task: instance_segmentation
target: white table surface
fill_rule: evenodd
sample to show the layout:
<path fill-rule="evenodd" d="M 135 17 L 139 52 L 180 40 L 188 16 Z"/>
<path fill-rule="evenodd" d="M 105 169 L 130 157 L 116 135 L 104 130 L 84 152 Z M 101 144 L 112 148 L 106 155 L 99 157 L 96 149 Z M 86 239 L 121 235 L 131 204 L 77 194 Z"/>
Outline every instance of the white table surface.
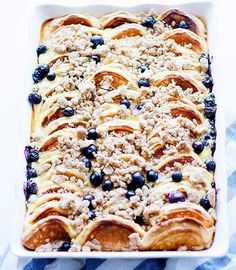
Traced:
<path fill-rule="evenodd" d="M 20 123 L 17 118 L 17 101 L 19 98 L 19 92 L 24 84 L 19 71 L 27 64 L 25 46 L 27 29 L 26 24 L 27 20 L 26 11 L 29 6 L 29 0 L 0 0 L 1 7 L 0 10 L 0 49 L 1 60 L 0 67 L 0 97 L 1 101 L 0 110 L 0 196 L 0 256 L 4 251 L 9 241 L 11 230 L 14 206 L 14 185 L 15 181 L 23 181 L 20 179 L 16 179 L 14 173 L 17 167 L 16 156 L 15 158 L 14 148 L 17 143 Z M 220 6 L 219 25 L 218 33 L 219 37 L 219 45 L 222 51 L 221 55 L 220 68 L 224 76 L 224 81 L 222 84 L 222 93 L 223 105 L 226 110 L 231 110 L 236 112 L 236 52 L 236 1 L 232 0 L 216 0 Z M 7 111 L 14 110 L 16 113 L 9 117 Z M 228 123 L 232 119 L 227 119 Z M 57 3 L 63 1 L 57 0 Z M 120 0 L 120 2 L 128 0 Z"/>

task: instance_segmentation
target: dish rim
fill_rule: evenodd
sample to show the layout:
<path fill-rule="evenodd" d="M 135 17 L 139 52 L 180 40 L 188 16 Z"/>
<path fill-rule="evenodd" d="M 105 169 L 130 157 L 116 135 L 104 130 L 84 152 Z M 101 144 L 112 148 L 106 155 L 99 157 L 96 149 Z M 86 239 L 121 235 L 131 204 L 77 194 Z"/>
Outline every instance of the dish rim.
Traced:
<path fill-rule="evenodd" d="M 216 142 L 217 148 L 215 156 L 216 162 L 221 165 L 221 171 L 217 169 L 215 177 L 217 185 L 220 187 L 220 194 L 217 201 L 217 217 L 221 216 L 221 220 L 217 220 L 216 227 L 216 233 L 214 241 L 212 245 L 209 249 L 201 251 L 135 251 L 109 252 L 105 251 L 83 252 L 40 252 L 30 251 L 23 247 L 20 241 L 23 227 L 23 223 L 19 226 L 19 220 L 23 221 L 25 216 L 25 199 L 22 200 L 23 195 L 22 184 L 26 177 L 16 183 L 16 209 L 15 213 L 13 231 L 11 239 L 11 249 L 14 254 L 21 257 L 48 258 L 155 258 L 164 257 L 162 258 L 173 257 L 183 258 L 190 257 L 216 257 L 224 255 L 227 252 L 229 243 L 228 237 L 227 214 L 226 209 L 227 199 L 227 180 L 225 170 L 224 143 L 225 139 L 224 128 L 224 117 L 220 100 L 220 96 L 219 87 L 217 82 L 220 72 L 217 72 L 217 46 L 212 41 L 208 44 L 210 49 L 211 54 L 215 56 L 212 68 L 213 78 L 215 82 L 213 91 L 216 95 L 217 103 L 217 114 L 216 118 L 217 134 L 217 138 Z M 32 20 L 34 14 L 39 10 L 45 8 L 56 9 L 61 11 L 71 9 L 71 10 L 85 9 L 89 10 L 98 8 L 103 9 L 119 10 L 124 9 L 134 10 L 141 7 L 150 9 L 151 6 L 157 10 L 173 7 L 187 7 L 188 10 L 199 5 L 209 9 L 203 12 L 211 12 L 211 18 L 216 12 L 216 5 L 213 0 L 200 0 L 192 1 L 182 0 L 170 1 L 164 4 L 161 0 L 152 1 L 148 2 L 144 0 L 135 5 L 132 2 L 119 4 L 118 0 L 113 1 L 112 5 L 106 4 L 104 0 L 100 1 L 97 5 L 95 0 L 87 0 L 88 4 L 85 5 L 76 3 L 74 0 L 64 1 L 56 4 L 51 0 L 45 0 L 41 1 L 37 1 L 31 6 L 29 16 Z M 26 102 L 22 102 L 21 119 L 26 122 L 26 118 L 28 118 L 28 123 L 25 123 L 28 128 L 28 132 L 26 137 L 26 131 L 22 129 L 22 142 L 26 145 L 29 138 L 29 131 L 31 112 L 31 107 L 26 105 Z M 23 76 L 31 73 L 36 62 L 32 44 L 28 41 L 28 46 L 31 53 L 31 63 L 26 70 L 21 71 Z M 212 40 L 216 41 L 216 35 L 212 26 L 216 20 L 212 22 L 207 21 L 208 28 L 212 27 L 209 31 L 209 35 L 213 36 Z M 20 154 L 22 154 L 23 161 L 25 166 L 25 161 L 23 155 L 23 148 L 19 147 Z M 27 82 L 28 86 L 32 86 L 32 82 L 28 75 Z M 39 30 L 36 35 L 39 40 Z M 28 34 L 32 33 L 33 27 Z M 95 11 L 87 12 L 93 14 Z M 218 184 L 220 178 L 222 183 Z M 217 238 L 217 247 L 215 242 Z M 25 106 L 28 107 L 26 112 Z M 24 174 L 20 172 L 20 176 Z"/>

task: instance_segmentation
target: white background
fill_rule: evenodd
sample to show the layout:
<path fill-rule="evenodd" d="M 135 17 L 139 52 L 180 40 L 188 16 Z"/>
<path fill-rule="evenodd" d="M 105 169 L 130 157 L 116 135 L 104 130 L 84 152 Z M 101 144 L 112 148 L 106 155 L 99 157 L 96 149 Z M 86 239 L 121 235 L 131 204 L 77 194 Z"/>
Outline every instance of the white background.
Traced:
<path fill-rule="evenodd" d="M 14 172 L 17 168 L 17 158 L 14 150 L 18 142 L 20 122 L 18 118 L 19 114 L 19 107 L 16 102 L 21 98 L 20 91 L 24 86 L 24 82 L 21 75 L 21 71 L 28 62 L 26 48 L 27 38 L 28 9 L 30 5 L 30 0 L 0 0 L 0 97 L 0 255 L 2 255 L 9 241 L 11 233 L 11 226 L 14 209 L 15 181 L 22 181 L 22 179 L 16 179 Z M 218 39 L 220 50 L 220 64 L 219 68 L 223 75 L 222 90 L 221 88 L 224 110 L 236 111 L 236 1 L 232 0 L 215 0 L 220 7 L 218 19 Z M 119 4 L 128 0 L 120 0 Z M 138 5 L 138 0 L 133 2 Z M 115 1 L 109 0 L 109 4 Z M 227 118 L 227 123 L 231 120 Z M 63 1 L 57 0 L 57 3 Z M 11 111 L 15 113 L 8 113 Z M 172 1 L 173 3 L 178 1 Z"/>

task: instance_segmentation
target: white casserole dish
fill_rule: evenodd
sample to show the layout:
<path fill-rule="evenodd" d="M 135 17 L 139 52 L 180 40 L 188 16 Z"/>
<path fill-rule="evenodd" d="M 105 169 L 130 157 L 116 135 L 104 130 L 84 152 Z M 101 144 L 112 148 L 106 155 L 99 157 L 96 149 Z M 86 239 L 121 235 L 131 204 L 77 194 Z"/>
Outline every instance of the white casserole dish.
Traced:
<path fill-rule="evenodd" d="M 217 26 L 215 18 L 217 17 L 217 10 L 215 4 L 211 1 L 199 1 L 193 2 L 187 1 L 171 1 L 167 4 L 161 4 L 162 0 L 157 0 L 153 3 L 148 4 L 146 0 L 140 1 L 139 5 L 132 6 L 132 2 L 120 4 L 118 0 L 113 0 L 114 5 L 105 5 L 105 1 L 100 1 L 99 5 L 95 4 L 95 1 L 88 1 L 90 4 L 84 5 L 70 1 L 63 5 L 54 4 L 49 0 L 42 4 L 37 4 L 32 8 L 28 22 L 30 27 L 28 35 L 30 37 L 27 49 L 31 57 L 29 67 L 22 71 L 22 78 L 26 79 L 25 90 L 22 89 L 22 97 L 20 103 L 22 107 L 20 114 L 22 126 L 21 135 L 17 151 L 20 158 L 19 171 L 17 172 L 18 180 L 16 188 L 16 208 L 15 226 L 13 226 L 13 232 L 11 242 L 11 247 L 14 254 L 24 257 L 47 258 L 120 258 L 141 258 L 174 257 L 215 257 L 224 255 L 228 248 L 228 229 L 226 208 L 227 198 L 227 180 L 225 170 L 224 147 L 224 118 L 220 102 L 221 95 L 218 83 L 221 75 L 217 70 L 218 65 L 217 58 L 216 40 Z M 119 10 L 127 10 L 132 12 L 147 11 L 151 9 L 160 12 L 171 7 L 177 7 L 202 17 L 207 25 L 209 36 L 209 48 L 210 54 L 214 56 L 212 71 L 215 83 L 213 91 L 215 93 L 218 106 L 216 120 L 217 136 L 215 158 L 217 165 L 215 177 L 216 185 L 219 190 L 217 204 L 217 219 L 215 238 L 213 244 L 208 250 L 200 251 L 156 251 L 122 252 L 40 252 L 30 251 L 24 248 L 21 243 L 25 210 L 25 199 L 23 191 L 23 183 L 25 180 L 25 159 L 23 153 L 24 146 L 28 144 L 30 135 L 29 133 L 30 129 L 31 107 L 28 103 L 26 98 L 32 85 L 31 74 L 36 64 L 36 57 L 35 48 L 37 47 L 40 34 L 40 28 L 43 21 L 49 18 L 61 16 L 73 12 L 85 12 L 95 16 L 100 16 L 107 13 Z"/>

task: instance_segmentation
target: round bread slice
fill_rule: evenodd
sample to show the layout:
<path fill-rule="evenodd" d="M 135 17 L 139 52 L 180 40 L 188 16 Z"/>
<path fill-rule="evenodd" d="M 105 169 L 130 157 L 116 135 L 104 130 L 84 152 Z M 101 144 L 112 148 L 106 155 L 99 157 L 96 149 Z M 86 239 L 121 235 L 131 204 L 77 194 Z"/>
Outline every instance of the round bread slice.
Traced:
<path fill-rule="evenodd" d="M 177 44 L 182 45 L 191 44 L 191 50 L 195 51 L 195 52 L 200 54 L 205 53 L 207 53 L 207 44 L 205 40 L 194 33 L 188 30 L 184 29 L 181 29 L 177 28 L 179 29 L 170 30 L 165 32 L 160 35 L 159 34 L 159 38 L 164 39 L 162 40 L 167 40 L 171 39 L 175 41 Z"/>
<path fill-rule="evenodd" d="M 75 241 L 79 243 L 80 245 L 84 245 L 87 241 L 91 241 L 95 239 L 99 241 L 102 251 L 120 251 L 129 248 L 129 236 L 134 233 L 137 233 L 141 238 L 144 236 L 144 232 L 140 226 L 133 222 L 114 215 L 108 215 L 98 219 L 89 223 L 83 230 L 80 234 Z"/>
<path fill-rule="evenodd" d="M 155 87 L 164 86 L 168 86 L 171 82 L 175 82 L 175 84 L 179 86 L 184 90 L 191 88 L 193 92 L 194 93 L 198 92 L 207 95 L 208 92 L 205 86 L 199 81 L 195 79 L 191 76 L 185 72 L 171 71 L 164 71 L 158 73 L 152 77 L 151 81 L 152 85 L 157 86 Z"/>
<path fill-rule="evenodd" d="M 53 242 L 61 240 L 65 241 L 76 237 L 76 231 L 74 227 L 73 229 L 72 221 L 64 217 L 60 216 L 51 216 L 44 218 L 35 223 L 35 224 L 27 226 L 24 227 L 24 232 L 22 238 L 22 242 L 23 246 L 30 250 L 34 250 L 38 247 L 49 242 Z"/>
<path fill-rule="evenodd" d="M 111 13 L 110 13 L 101 17 L 100 16 L 100 21 L 103 27 L 106 28 L 114 28 L 121 25 L 125 23 L 135 23 L 139 22 L 139 18 L 135 16 L 135 15 L 127 11 L 119 11 Z"/>
<path fill-rule="evenodd" d="M 206 29 L 202 21 L 197 17 L 191 14 L 180 9 L 169 9 L 163 12 L 158 16 L 158 20 L 162 21 L 173 28 L 178 28 L 179 26 L 180 21 L 184 21 L 187 25 L 188 29 L 193 32 L 202 37 L 205 37 L 206 31 Z"/>
<path fill-rule="evenodd" d="M 147 232 L 142 240 L 142 243 L 140 249 L 143 250 L 177 250 L 183 247 L 188 250 L 200 250 L 208 248 L 212 244 L 213 238 L 213 233 L 214 229 L 212 228 L 207 229 L 198 221 L 191 218 L 175 218 L 165 221 L 161 222 L 154 226 Z"/>
<path fill-rule="evenodd" d="M 106 29 L 103 36 L 105 40 L 111 40 L 124 38 L 129 37 L 142 36 L 144 35 L 146 30 L 145 29 L 142 25 L 138 24 L 130 23 L 132 24 L 126 24 L 116 27 L 118 28 L 112 29 Z"/>

